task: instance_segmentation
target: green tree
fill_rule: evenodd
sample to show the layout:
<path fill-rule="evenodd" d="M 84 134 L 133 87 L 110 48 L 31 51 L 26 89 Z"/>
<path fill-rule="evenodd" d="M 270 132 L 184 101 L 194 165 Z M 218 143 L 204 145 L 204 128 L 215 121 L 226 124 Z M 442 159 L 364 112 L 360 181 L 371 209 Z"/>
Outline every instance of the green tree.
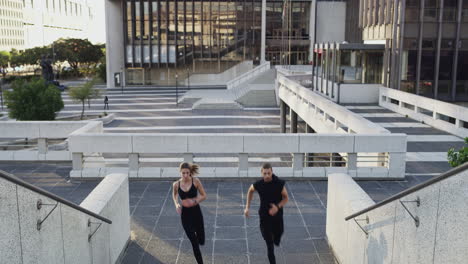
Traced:
<path fill-rule="evenodd" d="M 55 52 L 57 61 L 67 61 L 73 69 L 77 72 L 80 65 L 83 65 L 89 68 L 91 65 L 95 66 L 101 59 L 104 55 L 104 54 L 100 45 L 95 45 L 86 39 L 75 39 L 71 38 L 69 39 L 60 39 L 56 41 L 52 44 Z"/>
<path fill-rule="evenodd" d="M 468 162 L 468 145 L 468 137 L 467 137 L 463 140 L 465 140 L 465 146 L 460 149 L 457 151 L 453 148 L 449 149 L 448 154 L 448 160 L 449 164 L 453 167 L 456 167 L 465 163 L 466 162 Z"/>
<path fill-rule="evenodd" d="M 86 83 L 82 86 L 78 87 L 73 87 L 69 89 L 69 94 L 71 98 L 79 102 L 81 102 L 82 106 L 82 110 L 80 119 L 82 120 L 84 116 L 85 107 L 85 103 L 88 102 L 88 107 L 90 107 L 90 100 L 96 98 L 100 96 L 99 90 L 95 89 L 93 85 L 97 82 L 94 79 Z"/>
<path fill-rule="evenodd" d="M 15 66 L 26 65 L 34 65 L 39 64 L 40 60 L 41 60 L 42 56 L 52 56 L 52 50 L 51 48 L 47 46 L 42 46 L 44 47 L 37 47 L 29 49 L 17 51 L 12 49 L 12 53 L 11 64 Z"/>
<path fill-rule="evenodd" d="M 3 75 L 3 79 L 4 77 L 5 79 L 6 73 L 5 69 L 8 67 L 8 63 L 10 62 L 10 57 L 11 59 L 10 53 L 6 51 L 0 51 L 0 69 Z"/>
<path fill-rule="evenodd" d="M 13 82 L 12 87 L 12 91 L 5 91 L 6 106 L 10 109 L 9 116 L 18 120 L 54 120 L 57 112 L 64 108 L 64 104 L 60 92 L 55 86 L 46 84 L 46 82 L 42 79 L 37 79 L 27 82 L 20 80 Z"/>

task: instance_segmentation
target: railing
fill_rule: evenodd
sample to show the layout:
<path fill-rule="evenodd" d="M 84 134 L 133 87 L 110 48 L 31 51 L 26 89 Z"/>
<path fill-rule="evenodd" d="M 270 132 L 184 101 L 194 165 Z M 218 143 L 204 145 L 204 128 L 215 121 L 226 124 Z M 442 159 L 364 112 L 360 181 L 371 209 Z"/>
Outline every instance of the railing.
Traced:
<path fill-rule="evenodd" d="M 388 130 L 343 107 L 327 99 L 300 85 L 299 83 L 284 76 L 278 76 L 279 93 L 279 97 L 307 123 L 312 127 L 322 133 L 334 133 L 338 132 L 342 133 L 373 134 L 390 134 Z"/>
<path fill-rule="evenodd" d="M 345 218 L 346 221 L 357 217 L 375 209 L 383 206 L 399 199 L 424 188 L 446 179 L 458 174 L 463 171 L 468 170 L 468 163 L 459 166 L 446 172 L 423 183 L 417 185 L 401 192 L 390 197 L 382 201 L 360 211 L 350 215 Z"/>
<path fill-rule="evenodd" d="M 253 78 L 270 69 L 270 62 L 267 61 L 251 70 L 245 73 L 244 73 L 237 77 L 227 82 L 226 85 L 228 90 L 236 88 L 236 87 L 245 82 Z"/>
<path fill-rule="evenodd" d="M 45 196 L 57 202 L 68 206 L 74 209 L 105 222 L 105 223 L 112 224 L 112 221 L 106 218 L 92 212 L 73 203 L 62 198 L 47 191 L 30 184 L 16 177 L 5 172 L 0 170 L 0 177 L 8 181 L 23 187 L 41 195 Z M 38 209 L 42 205 L 39 201 L 38 203 Z"/>
<path fill-rule="evenodd" d="M 71 161 L 71 155 L 67 148 L 67 138 L 74 133 L 102 132 L 102 122 L 92 121 L 76 121 L 72 122 L 62 121 L 45 122 L 37 121 L 26 121 L 22 122 L 10 121 L 0 122 L 0 134 L 3 139 L 0 146 L 0 160 L 29 161 L 42 160 L 65 161 Z M 51 144 L 57 144 L 52 147 Z"/>
<path fill-rule="evenodd" d="M 468 137 L 468 108 L 421 96 L 397 90 L 384 87 L 381 87 L 379 97 L 379 105 L 401 114 L 405 115 L 439 129 L 443 130 L 461 137 Z"/>
<path fill-rule="evenodd" d="M 78 134 L 70 137 L 69 142 L 73 158 L 73 166 L 72 177 L 100 177 L 111 172 L 127 172 L 132 177 L 178 177 L 177 163 L 184 160 L 189 162 L 206 159 L 207 166 L 202 166 L 201 175 L 205 177 L 248 177 L 257 176 L 262 162 L 254 161 L 265 159 L 284 164 L 285 161 L 289 166 L 275 167 L 275 171 L 284 176 L 297 177 L 325 177 L 330 173 L 339 171 L 349 173 L 356 177 L 367 178 L 404 178 L 406 142 L 406 135 L 402 134 L 368 135 L 348 134 L 336 134 L 332 135 L 316 134 L 190 134 Z M 321 160 L 323 153 L 340 153 L 337 159 Z M 316 155 L 317 161 L 324 167 L 309 167 L 311 162 L 306 158 Z M 124 161 L 128 159 L 128 163 L 117 165 L 104 157 L 117 157 Z M 228 164 L 220 165 L 213 165 L 215 159 Z M 288 154 L 291 159 L 284 159 Z M 88 153 L 100 153 L 94 155 Z M 369 158 L 370 153 L 374 154 Z"/>

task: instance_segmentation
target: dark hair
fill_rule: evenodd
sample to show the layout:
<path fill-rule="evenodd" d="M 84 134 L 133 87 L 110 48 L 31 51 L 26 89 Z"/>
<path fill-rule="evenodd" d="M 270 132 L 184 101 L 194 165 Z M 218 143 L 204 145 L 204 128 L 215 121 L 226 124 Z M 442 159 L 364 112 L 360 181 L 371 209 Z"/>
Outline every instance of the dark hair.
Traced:
<path fill-rule="evenodd" d="M 269 163 L 265 163 L 262 165 L 262 169 L 272 169 L 272 165 Z"/>
<path fill-rule="evenodd" d="M 184 162 L 180 164 L 179 168 L 180 172 L 182 169 L 189 169 L 191 174 L 191 176 L 197 175 L 199 172 L 199 165 L 195 164 L 187 163 L 188 162 Z"/>

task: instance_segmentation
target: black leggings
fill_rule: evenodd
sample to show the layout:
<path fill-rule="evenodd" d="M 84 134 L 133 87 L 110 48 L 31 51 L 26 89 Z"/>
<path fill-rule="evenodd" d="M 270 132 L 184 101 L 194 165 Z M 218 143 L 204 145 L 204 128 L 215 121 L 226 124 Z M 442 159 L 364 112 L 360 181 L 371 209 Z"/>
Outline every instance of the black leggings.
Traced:
<path fill-rule="evenodd" d="M 284 229 L 283 217 L 282 212 L 280 212 L 274 216 L 264 215 L 260 215 L 260 229 L 263 237 L 267 245 L 268 257 L 270 264 L 276 264 L 274 252 L 274 245 L 279 246 Z"/>
<path fill-rule="evenodd" d="M 204 245 L 205 241 L 205 237 L 203 216 L 199 205 L 189 208 L 182 207 L 181 219 L 184 230 L 192 245 L 194 255 L 198 264 L 203 264 L 203 260 L 200 249 L 199 245 Z"/>

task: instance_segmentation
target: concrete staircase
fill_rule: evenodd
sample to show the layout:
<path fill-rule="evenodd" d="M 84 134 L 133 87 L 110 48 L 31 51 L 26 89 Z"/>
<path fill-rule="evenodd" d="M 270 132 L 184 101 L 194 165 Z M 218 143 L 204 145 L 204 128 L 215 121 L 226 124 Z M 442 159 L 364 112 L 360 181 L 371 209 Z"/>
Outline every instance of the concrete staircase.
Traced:
<path fill-rule="evenodd" d="M 199 99 L 193 104 L 192 109 L 241 109 L 244 107 L 257 107 L 276 106 L 276 97 L 274 88 L 274 84 L 276 76 L 276 72 L 274 69 L 270 69 L 262 73 L 237 85 L 231 89 L 202 91 L 200 90 L 196 90 L 188 91 L 179 101 L 179 103 L 186 102 L 190 99 Z"/>

